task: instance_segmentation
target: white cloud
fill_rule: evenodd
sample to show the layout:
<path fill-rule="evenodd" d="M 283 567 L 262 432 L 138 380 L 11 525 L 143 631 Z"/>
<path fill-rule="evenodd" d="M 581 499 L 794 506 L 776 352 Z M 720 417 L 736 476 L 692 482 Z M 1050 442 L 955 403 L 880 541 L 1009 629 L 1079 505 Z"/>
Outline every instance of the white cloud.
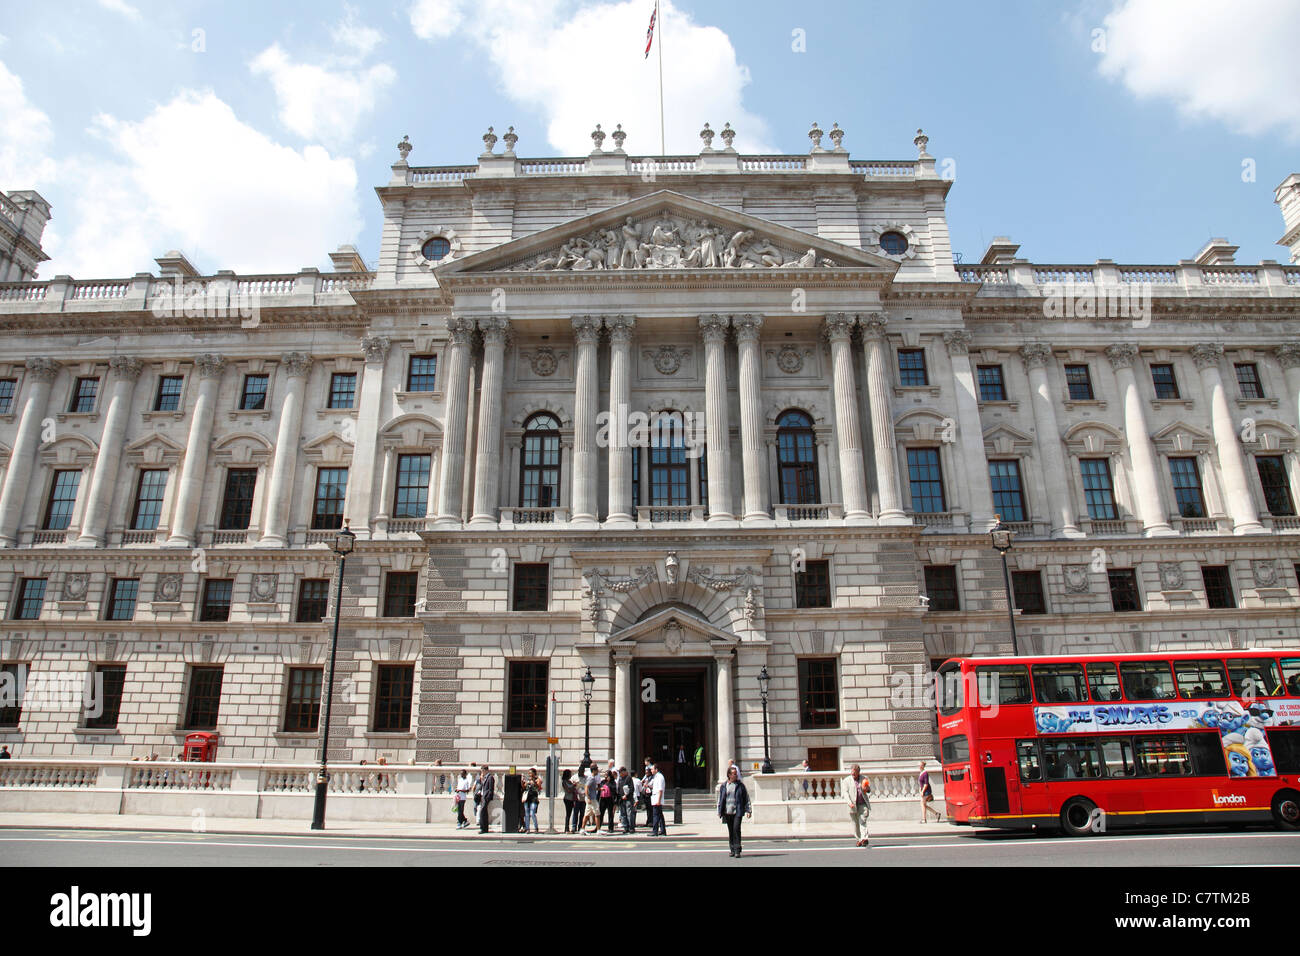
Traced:
<path fill-rule="evenodd" d="M 279 144 L 240 121 L 231 108 L 211 92 L 184 91 L 137 122 L 100 114 L 91 130 L 106 146 L 104 154 L 68 161 L 59 181 L 68 183 L 58 215 L 73 226 L 40 272 L 45 278 L 61 272 L 81 277 L 122 276 L 154 268 L 152 259 L 170 248 L 182 248 L 204 272 L 227 268 L 240 272 L 296 271 L 301 266 L 321 262 L 336 244 L 354 240 L 362 225 L 357 193 L 357 174 L 352 159 L 334 158 L 318 145 L 298 150 Z"/>
<path fill-rule="evenodd" d="M 268 74 L 275 91 L 280 122 L 288 129 L 307 139 L 317 139 L 334 146 L 350 141 L 363 115 L 372 108 L 378 95 L 396 80 L 396 72 L 386 64 L 378 64 L 363 70 L 334 70 L 309 63 L 294 63 L 279 44 L 273 44 L 254 59 L 249 66 L 255 75 Z"/>
<path fill-rule="evenodd" d="M 48 116 L 28 100 L 20 78 L 8 70 L 4 63 L 0 61 L 0 190 L 39 188 L 45 186 L 55 173 L 55 162 L 49 154 L 53 138 L 51 122 Z"/>
<path fill-rule="evenodd" d="M 570 0 L 439 0 L 416 0 L 408 11 L 412 28 L 419 37 L 433 41 L 461 34 L 473 42 L 499 71 L 501 85 L 508 97 L 546 117 L 548 144 L 562 153 L 584 155 L 592 149 L 591 132 L 598 121 L 608 133 L 620 122 L 628 133 L 627 149 L 633 156 L 660 152 L 657 49 L 644 58 L 646 31 L 652 6 L 644 0 L 581 5 Z M 749 70 L 738 62 L 730 38 L 719 28 L 698 25 L 688 14 L 663 1 L 656 44 L 663 40 L 664 109 L 668 152 L 697 153 L 701 145 L 697 133 L 706 120 L 716 131 L 729 121 L 737 131 L 736 148 L 745 152 L 771 152 L 767 122 L 742 106 L 743 91 L 750 81 Z M 498 136 L 510 117 L 485 120 L 498 127 Z M 521 132 L 521 152 L 530 153 L 525 130 Z"/>
<path fill-rule="evenodd" d="M 344 18 L 330 30 L 332 38 L 339 47 L 351 48 L 357 57 L 365 58 L 384 40 L 381 32 L 361 22 L 356 8 L 349 4 L 344 5 Z"/>
<path fill-rule="evenodd" d="M 140 11 L 123 0 L 97 0 L 100 6 L 112 12 L 117 13 L 133 20 L 138 20 L 142 17 Z"/>
<path fill-rule="evenodd" d="M 1099 66 L 1103 75 L 1120 79 L 1136 96 L 1170 99 L 1188 116 L 1222 122 L 1235 131 L 1256 136 L 1278 127 L 1293 139 L 1300 138 L 1300 60 L 1296 41 L 1300 34 L 1300 5 L 1291 0 L 1244 0 L 1226 5 L 1218 0 L 1125 0 L 1104 19 L 1106 48 Z"/>

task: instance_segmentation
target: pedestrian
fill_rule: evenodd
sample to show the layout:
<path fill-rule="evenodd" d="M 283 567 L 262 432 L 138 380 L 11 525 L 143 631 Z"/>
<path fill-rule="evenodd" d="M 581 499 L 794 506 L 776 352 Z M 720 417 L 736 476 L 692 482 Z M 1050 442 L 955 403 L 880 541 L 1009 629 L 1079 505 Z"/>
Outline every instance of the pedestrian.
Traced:
<path fill-rule="evenodd" d="M 654 764 L 650 767 L 654 772 L 651 788 L 652 836 L 666 836 L 666 826 L 663 814 L 663 802 L 666 786 L 665 777 Z"/>
<path fill-rule="evenodd" d="M 2 746 L 0 749 L 0 759 L 11 759 L 11 755 L 7 746 Z"/>
<path fill-rule="evenodd" d="M 490 806 L 495 794 L 495 780 L 486 763 L 482 765 L 476 792 L 476 801 L 479 806 L 479 813 L 480 833 L 488 833 L 491 821 L 491 813 Z"/>
<path fill-rule="evenodd" d="M 675 786 L 682 787 L 686 786 L 687 768 L 687 757 L 684 744 L 679 742 L 674 768 L 675 772 Z"/>
<path fill-rule="evenodd" d="M 531 832 L 540 833 L 537 817 L 537 811 L 540 799 L 543 783 L 537 772 L 536 768 L 530 768 L 529 776 L 524 785 L 524 832 L 529 832 L 531 822 Z"/>
<path fill-rule="evenodd" d="M 794 770 L 794 772 L 805 773 L 811 773 L 812 769 L 809 761 L 806 757 Z M 809 787 L 809 780 L 802 780 L 802 788 L 805 799 L 808 797 Z"/>
<path fill-rule="evenodd" d="M 455 781 L 455 794 L 457 817 L 457 829 L 463 829 L 468 827 L 469 823 L 465 816 L 465 807 L 469 793 L 474 786 L 467 768 L 463 768 Z"/>
<path fill-rule="evenodd" d="M 617 795 L 623 834 L 630 834 L 635 833 L 635 826 L 636 804 L 638 787 L 636 779 L 629 774 L 626 767 L 619 767 L 619 773 Z"/>
<path fill-rule="evenodd" d="M 651 805 L 651 799 L 653 776 L 653 767 L 650 758 L 645 757 L 640 789 L 642 806 L 646 822 L 653 825 L 653 815 Z"/>
<path fill-rule="evenodd" d="M 740 780 L 738 773 L 734 767 L 729 769 L 727 781 L 721 784 L 719 789 L 717 810 L 719 816 L 727 826 L 729 839 L 730 855 L 734 858 L 741 857 L 741 831 L 742 817 L 752 817 L 752 809 L 746 787 Z"/>
<path fill-rule="evenodd" d="M 701 743 L 697 748 L 694 755 L 694 773 L 695 781 L 700 785 L 707 786 L 706 759 L 704 746 Z"/>
<path fill-rule="evenodd" d="M 724 779 L 728 779 L 731 770 L 734 769 L 737 774 L 737 779 L 741 779 L 742 775 L 739 767 L 734 760 L 729 758 L 728 761 L 728 765 L 726 769 Z"/>
<path fill-rule="evenodd" d="M 567 833 L 571 832 L 570 826 L 576 801 L 575 802 L 572 774 L 571 770 L 565 769 L 561 775 L 561 792 L 565 809 L 564 832 Z"/>
<path fill-rule="evenodd" d="M 869 780 L 861 774 L 859 765 L 855 764 L 851 766 L 851 774 L 843 781 L 843 795 L 848 805 L 850 814 L 853 821 L 858 847 L 869 847 L 867 822 L 870 812 L 869 794 L 870 790 Z"/>
<path fill-rule="evenodd" d="M 574 810 L 573 833 L 580 833 L 585 819 L 586 804 L 586 789 L 581 769 L 573 777 Z"/>
<path fill-rule="evenodd" d="M 925 761 L 921 761 L 918 779 L 918 784 L 921 796 L 922 823 L 928 823 L 929 813 L 935 813 L 936 822 L 941 822 L 942 816 L 940 812 L 932 807 L 934 795 Z"/>
<path fill-rule="evenodd" d="M 600 825 L 600 800 L 601 778 L 594 762 L 588 768 L 585 783 L 587 807 L 582 824 L 583 832 L 598 832 Z"/>

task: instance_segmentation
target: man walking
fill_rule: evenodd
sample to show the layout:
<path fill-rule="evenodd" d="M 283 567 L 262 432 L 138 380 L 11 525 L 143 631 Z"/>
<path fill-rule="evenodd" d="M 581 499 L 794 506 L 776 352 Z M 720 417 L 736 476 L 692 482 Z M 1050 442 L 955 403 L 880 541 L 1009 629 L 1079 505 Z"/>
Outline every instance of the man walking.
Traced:
<path fill-rule="evenodd" d="M 742 816 L 747 817 L 752 816 L 752 810 L 746 786 L 740 781 L 738 771 L 733 767 L 729 769 L 727 782 L 721 783 L 718 794 L 718 814 L 727 826 L 731 857 L 736 858 L 741 857 L 741 832 Z"/>
<path fill-rule="evenodd" d="M 665 776 L 659 771 L 657 767 L 652 765 L 651 769 L 654 771 L 651 788 L 652 836 L 666 836 L 666 825 L 663 813 L 663 802 L 666 786 Z"/>
<path fill-rule="evenodd" d="M 853 821 L 858 847 L 869 847 L 867 822 L 870 812 L 869 794 L 870 790 L 869 780 L 861 774 L 859 765 L 855 764 L 851 766 L 851 773 L 842 784 L 844 797 L 849 807 L 850 814 Z"/>
<path fill-rule="evenodd" d="M 480 800 L 480 833 L 488 833 L 491 820 L 490 804 L 494 798 L 495 782 L 487 764 L 483 764 L 476 790 Z"/>
<path fill-rule="evenodd" d="M 635 779 L 628 772 L 626 767 L 620 767 L 618 780 L 617 797 L 623 833 L 630 834 L 635 832 L 635 823 L 637 788 Z"/>

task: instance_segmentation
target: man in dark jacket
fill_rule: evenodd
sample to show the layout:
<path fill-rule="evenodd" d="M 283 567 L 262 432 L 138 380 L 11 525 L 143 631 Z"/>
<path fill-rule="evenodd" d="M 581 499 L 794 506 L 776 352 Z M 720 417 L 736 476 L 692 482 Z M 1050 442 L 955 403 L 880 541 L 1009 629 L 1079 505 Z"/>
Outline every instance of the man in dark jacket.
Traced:
<path fill-rule="evenodd" d="M 481 768 L 481 773 L 476 789 L 476 794 L 479 798 L 480 804 L 480 833 L 488 833 L 491 820 L 490 804 L 494 798 L 495 783 L 493 775 L 489 771 L 488 765 L 484 764 Z"/>
<path fill-rule="evenodd" d="M 718 793 L 718 815 L 725 823 L 728 829 L 731 857 L 736 858 L 741 857 L 741 830 L 742 816 L 752 816 L 752 809 L 746 787 L 740 780 L 737 768 L 733 766 L 729 768 L 727 781 L 721 784 Z"/>

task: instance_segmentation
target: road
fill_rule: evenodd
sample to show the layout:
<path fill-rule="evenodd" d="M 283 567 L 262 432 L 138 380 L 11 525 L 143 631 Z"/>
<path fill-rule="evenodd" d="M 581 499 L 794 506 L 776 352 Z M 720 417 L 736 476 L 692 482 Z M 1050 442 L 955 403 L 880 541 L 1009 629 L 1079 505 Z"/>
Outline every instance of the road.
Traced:
<path fill-rule="evenodd" d="M 1300 865 L 1300 835 L 1269 830 L 1216 832 L 1176 832 L 1098 836 L 1081 839 L 1052 838 L 1002 834 L 953 834 L 883 838 L 860 850 L 842 840 L 749 840 L 740 862 L 728 857 L 725 842 L 603 841 L 597 847 L 578 841 L 485 838 L 484 842 L 446 839 L 347 837 L 323 835 L 284 836 L 36 829 L 0 829 L 0 866 L 112 867 L 447 866 L 483 867 L 702 866 L 778 867 L 807 866 L 935 867 L 948 865 L 1004 867 L 1041 866 L 1148 866 Z"/>

